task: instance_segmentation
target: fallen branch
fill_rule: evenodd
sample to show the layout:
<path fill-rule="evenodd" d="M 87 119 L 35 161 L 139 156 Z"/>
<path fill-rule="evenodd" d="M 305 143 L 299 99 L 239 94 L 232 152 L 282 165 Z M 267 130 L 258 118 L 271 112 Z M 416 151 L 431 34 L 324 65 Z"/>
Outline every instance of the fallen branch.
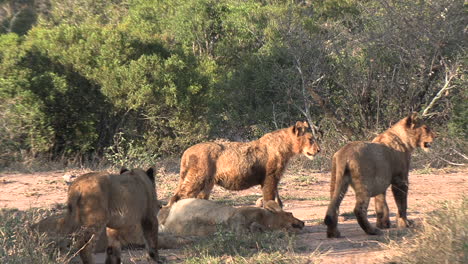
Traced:
<path fill-rule="evenodd" d="M 462 157 L 466 160 L 468 160 L 468 157 L 465 155 L 461 153 L 454 149 L 452 149 L 454 152 Z"/>
<path fill-rule="evenodd" d="M 451 165 L 458 166 L 465 166 L 468 164 L 460 163 L 456 163 L 452 162 L 440 157 L 438 157 L 439 159 L 445 162 L 446 162 Z"/>

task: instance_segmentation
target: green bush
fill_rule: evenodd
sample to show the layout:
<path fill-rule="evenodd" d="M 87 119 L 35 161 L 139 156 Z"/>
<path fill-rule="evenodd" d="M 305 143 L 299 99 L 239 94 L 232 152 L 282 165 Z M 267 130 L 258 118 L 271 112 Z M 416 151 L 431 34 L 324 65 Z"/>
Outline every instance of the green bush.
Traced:
<path fill-rule="evenodd" d="M 0 8 L 6 15 L 0 19 L 0 143 L 4 146 L 0 151 L 0 166 L 36 158 L 82 160 L 103 156 L 114 143 L 114 139 L 121 131 L 136 151 L 155 157 L 179 156 L 187 146 L 212 138 L 251 140 L 276 129 L 289 126 L 299 120 L 318 121 L 326 128 L 329 136 L 324 141 L 324 156 L 327 160 L 338 143 L 369 137 L 370 132 L 382 130 L 411 111 L 423 111 L 445 83 L 447 76 L 454 72 L 449 88 L 431 107 L 432 122 L 445 129 L 453 137 L 466 139 L 466 84 L 464 31 L 466 23 L 463 0 L 425 1 L 376 1 L 336 0 L 323 2 L 265 1 L 196 0 L 190 2 L 141 0 L 123 1 L 87 0 L 13 1 L 0 1 Z M 324 161 L 319 159 L 308 165 L 322 169 Z"/>

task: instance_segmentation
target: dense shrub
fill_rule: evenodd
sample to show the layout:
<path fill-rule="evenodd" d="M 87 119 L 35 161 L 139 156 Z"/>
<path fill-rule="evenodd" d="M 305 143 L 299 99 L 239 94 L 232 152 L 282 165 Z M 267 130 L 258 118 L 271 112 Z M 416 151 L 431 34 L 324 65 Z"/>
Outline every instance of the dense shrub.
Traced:
<path fill-rule="evenodd" d="M 102 156 L 112 148 L 116 136 L 121 135 L 132 144 L 132 156 L 156 158 L 179 154 L 188 146 L 208 138 L 254 139 L 269 131 L 288 126 L 300 119 L 319 124 L 329 133 L 322 144 L 333 147 L 350 140 L 369 138 L 411 111 L 425 113 L 433 127 L 439 127 L 455 141 L 466 138 L 466 59 L 465 26 L 467 21 L 462 0 L 424 1 L 372 1 L 340 0 L 303 2 L 277 1 L 269 2 L 226 0 L 200 0 L 187 2 L 140 0 L 125 1 L 55 0 L 0 1 L 0 72 L 0 166 L 35 158 L 57 159 L 62 158 Z M 467 147 L 452 144 L 463 157 Z M 324 151 L 326 160 L 333 151 Z"/>

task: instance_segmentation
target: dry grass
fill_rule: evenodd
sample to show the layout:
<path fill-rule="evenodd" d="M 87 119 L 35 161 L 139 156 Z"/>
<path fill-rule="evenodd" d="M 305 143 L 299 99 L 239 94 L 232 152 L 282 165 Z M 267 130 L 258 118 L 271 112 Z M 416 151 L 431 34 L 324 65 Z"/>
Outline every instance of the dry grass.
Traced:
<path fill-rule="evenodd" d="M 0 212 L 0 223 L 2 223 L 0 227 L 0 263 L 36 263 L 40 264 L 59 263 L 63 263 L 67 262 L 67 255 L 59 252 L 58 247 L 55 242 L 50 239 L 46 236 L 30 229 L 29 224 L 52 214 L 52 211 L 40 209 L 33 209 L 26 211 L 21 211 L 14 209 L 2 209 Z"/>
<path fill-rule="evenodd" d="M 468 197 L 464 197 L 457 201 L 448 201 L 443 203 L 441 208 L 427 215 L 423 221 L 420 228 L 413 233 L 400 239 L 392 240 L 387 246 L 391 253 L 387 257 L 390 261 L 387 263 L 406 263 L 410 264 L 415 263 L 435 264 L 444 263 L 468 263 L 468 215 L 467 211 L 468 205 Z"/>
<path fill-rule="evenodd" d="M 296 254 L 296 239 L 295 235 L 280 231 L 250 234 L 238 234 L 226 229 L 220 228 L 219 231 L 209 238 L 202 241 L 185 249 L 186 257 L 182 263 L 188 264 L 211 263 L 209 264 L 220 263 L 241 263 L 243 264 L 258 263 L 319 263 L 319 259 L 320 253 L 315 252 L 307 256 L 303 256 Z"/>

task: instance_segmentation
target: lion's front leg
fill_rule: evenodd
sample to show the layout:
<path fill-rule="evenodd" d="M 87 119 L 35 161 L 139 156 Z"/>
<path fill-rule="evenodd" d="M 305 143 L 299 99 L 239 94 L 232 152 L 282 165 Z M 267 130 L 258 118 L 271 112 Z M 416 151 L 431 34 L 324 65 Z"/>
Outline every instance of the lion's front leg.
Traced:
<path fill-rule="evenodd" d="M 279 196 L 278 191 L 278 184 L 279 182 L 274 175 L 267 175 L 262 187 L 263 197 L 263 205 L 265 205 L 267 201 L 272 200 L 276 200 L 278 204 L 282 207 L 282 202 Z"/>
<path fill-rule="evenodd" d="M 397 221 L 397 226 L 401 228 L 408 227 L 412 225 L 412 222 L 407 219 L 407 205 L 408 185 L 405 183 L 400 183 L 396 184 L 392 184 L 392 190 L 398 210 Z"/>
<path fill-rule="evenodd" d="M 283 204 L 281 199 L 280 198 L 278 190 L 278 186 L 277 185 L 276 190 L 275 200 L 281 208 L 283 208 Z"/>

